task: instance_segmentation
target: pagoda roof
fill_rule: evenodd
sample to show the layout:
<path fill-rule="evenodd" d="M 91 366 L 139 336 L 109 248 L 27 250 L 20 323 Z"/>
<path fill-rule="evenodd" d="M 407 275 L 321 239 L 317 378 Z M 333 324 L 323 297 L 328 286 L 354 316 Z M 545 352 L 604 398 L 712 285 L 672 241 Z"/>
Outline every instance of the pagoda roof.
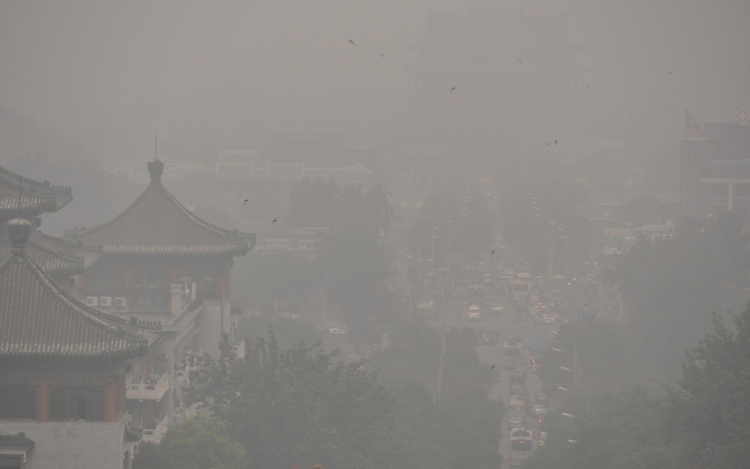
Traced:
<path fill-rule="evenodd" d="M 88 269 L 98 260 L 102 253 L 102 248 L 86 245 L 81 242 L 75 243 L 34 231 L 31 235 L 26 249 L 27 253 L 36 264 L 47 274 L 51 276 L 70 275 L 81 274 Z M 0 240 L 0 263 L 4 262 L 8 257 L 12 256 L 12 245 L 5 235 Z"/>
<path fill-rule="evenodd" d="M 22 213 L 33 212 L 37 214 L 52 212 L 59 210 L 72 200 L 72 191 L 70 187 L 66 187 L 53 185 L 48 182 L 38 182 L 18 175 L 0 166 L 0 217 L 15 216 L 19 210 L 19 193 L 20 195 L 20 209 Z"/>
<path fill-rule="evenodd" d="M 12 256 L 0 264 L 0 358 L 64 359 L 69 358 L 89 359 L 122 358 L 144 355 L 162 335 L 158 323 L 134 319 L 126 320 L 89 307 L 73 297 L 46 274 L 31 258 L 25 248 L 15 244 Z"/>
<path fill-rule="evenodd" d="M 135 199 L 126 209 L 113 219 L 101 225 L 65 234 L 69 239 L 80 240 L 89 244 L 101 246 L 105 253 L 139 255 L 244 255 L 255 245 L 255 235 L 235 230 L 228 230 L 202 220 L 185 207 L 165 188 L 160 179 L 163 163 L 159 160 L 148 162 L 152 178 L 150 183 L 140 196 Z"/>

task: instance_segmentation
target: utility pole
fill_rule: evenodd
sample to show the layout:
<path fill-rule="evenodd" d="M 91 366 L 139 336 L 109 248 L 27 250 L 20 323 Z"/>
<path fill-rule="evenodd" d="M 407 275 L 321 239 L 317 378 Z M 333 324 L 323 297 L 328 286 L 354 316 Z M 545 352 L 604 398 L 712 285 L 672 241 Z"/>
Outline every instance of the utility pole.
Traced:
<path fill-rule="evenodd" d="M 445 337 L 445 308 L 440 308 L 441 313 L 441 327 L 442 345 L 440 359 L 440 363 L 438 373 L 438 380 L 436 393 L 434 395 L 433 404 L 436 405 L 441 395 L 442 389 L 442 383 L 446 342 Z"/>

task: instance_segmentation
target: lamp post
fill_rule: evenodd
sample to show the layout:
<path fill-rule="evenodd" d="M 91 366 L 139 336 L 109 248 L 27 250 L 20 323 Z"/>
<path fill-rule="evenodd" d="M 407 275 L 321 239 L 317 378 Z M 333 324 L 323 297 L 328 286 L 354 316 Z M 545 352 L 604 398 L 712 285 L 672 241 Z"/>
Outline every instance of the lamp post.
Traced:
<path fill-rule="evenodd" d="M 447 225 L 448 245 L 447 249 L 449 256 L 451 253 L 451 238 L 452 220 L 446 220 L 443 224 Z"/>
<path fill-rule="evenodd" d="M 573 344 L 574 350 L 573 356 L 574 360 L 574 371 L 573 369 L 574 377 L 574 384 L 578 385 L 578 368 L 577 347 L 575 341 L 571 338 L 560 334 L 556 331 L 549 331 L 553 334 L 557 336 L 569 340 Z"/>
<path fill-rule="evenodd" d="M 582 421 L 587 423 L 593 427 L 594 425 L 591 421 L 581 418 L 580 418 L 568 413 L 563 413 L 561 415 L 566 416 L 564 417 L 572 418 L 576 420 Z"/>
<path fill-rule="evenodd" d="M 590 388 L 587 395 L 572 391 L 564 387 L 558 385 L 557 389 L 573 394 L 577 395 L 586 399 L 587 407 L 587 414 L 590 414 Z M 560 368 L 570 371 L 569 369 L 562 367 Z"/>

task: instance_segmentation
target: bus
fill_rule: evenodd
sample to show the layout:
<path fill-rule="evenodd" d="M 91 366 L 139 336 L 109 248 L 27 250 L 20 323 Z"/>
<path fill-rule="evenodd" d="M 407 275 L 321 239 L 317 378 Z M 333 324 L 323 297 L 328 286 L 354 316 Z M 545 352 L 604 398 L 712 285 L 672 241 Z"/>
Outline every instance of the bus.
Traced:
<path fill-rule="evenodd" d="M 527 430 L 524 428 L 518 428 L 511 431 L 509 437 L 509 457 L 510 455 L 509 467 L 521 467 L 524 461 L 532 454 L 533 448 L 533 439 L 531 431 Z"/>

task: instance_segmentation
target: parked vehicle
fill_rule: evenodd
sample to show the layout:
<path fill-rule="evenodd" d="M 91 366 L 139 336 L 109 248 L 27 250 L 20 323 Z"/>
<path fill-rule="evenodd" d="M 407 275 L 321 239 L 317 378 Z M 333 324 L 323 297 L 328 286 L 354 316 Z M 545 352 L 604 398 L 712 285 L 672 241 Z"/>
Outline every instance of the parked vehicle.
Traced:
<path fill-rule="evenodd" d="M 482 314 L 481 308 L 477 305 L 471 305 L 467 313 L 467 319 L 473 321 L 477 321 L 481 320 L 481 312 Z"/>
<path fill-rule="evenodd" d="M 499 314 L 503 313 L 503 305 L 500 303 L 494 303 L 491 308 L 492 313 Z"/>

